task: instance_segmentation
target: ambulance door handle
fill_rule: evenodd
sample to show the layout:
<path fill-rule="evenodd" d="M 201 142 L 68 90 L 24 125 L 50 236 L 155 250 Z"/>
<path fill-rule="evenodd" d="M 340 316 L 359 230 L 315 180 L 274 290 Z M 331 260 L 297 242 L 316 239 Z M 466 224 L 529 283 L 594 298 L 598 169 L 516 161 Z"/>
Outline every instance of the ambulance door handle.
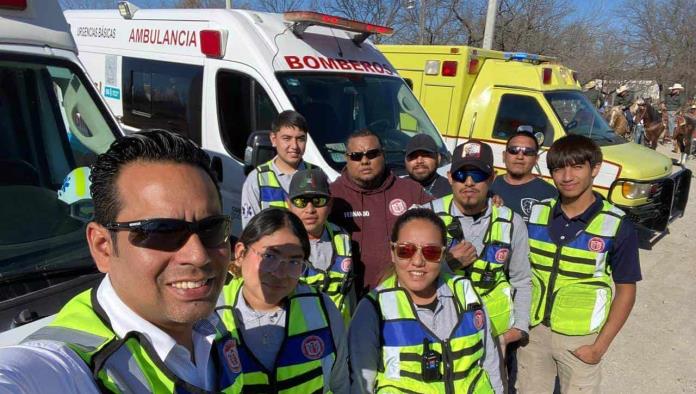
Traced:
<path fill-rule="evenodd" d="M 222 161 L 220 157 L 216 156 L 214 156 L 211 161 L 211 168 L 215 175 L 216 175 L 218 183 L 219 182 L 223 182 L 223 172 Z"/>

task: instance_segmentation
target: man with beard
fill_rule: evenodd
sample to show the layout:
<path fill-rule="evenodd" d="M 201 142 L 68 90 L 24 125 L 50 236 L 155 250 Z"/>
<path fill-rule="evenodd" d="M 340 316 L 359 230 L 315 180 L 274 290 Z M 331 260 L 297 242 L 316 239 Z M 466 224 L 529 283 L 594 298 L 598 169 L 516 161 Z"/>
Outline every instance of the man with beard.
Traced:
<path fill-rule="evenodd" d="M 419 184 L 410 179 L 396 177 L 386 166 L 382 144 L 378 136 L 369 130 L 365 129 L 351 134 L 346 141 L 346 165 L 341 174 L 329 187 L 334 200 L 330 221 L 350 232 L 355 246 L 353 252 L 356 290 L 360 296 L 378 284 L 382 275 L 391 262 L 390 241 L 391 230 L 397 218 L 413 205 L 425 204 L 432 199 Z"/>
<path fill-rule="evenodd" d="M 411 179 L 421 184 L 427 193 L 436 198 L 443 197 L 451 192 L 451 188 L 447 179 L 437 173 L 440 156 L 435 142 L 433 138 L 426 134 L 421 133 L 416 135 L 409 140 L 405 150 L 405 167 Z"/>
<path fill-rule="evenodd" d="M 503 153 L 503 160 L 507 173 L 502 176 L 496 177 L 491 186 L 492 193 L 501 197 L 505 204 L 527 221 L 533 204 L 543 200 L 557 197 L 556 188 L 531 172 L 537 164 L 539 148 L 538 141 L 531 132 L 524 130 L 518 130 L 507 142 L 505 151 Z"/>

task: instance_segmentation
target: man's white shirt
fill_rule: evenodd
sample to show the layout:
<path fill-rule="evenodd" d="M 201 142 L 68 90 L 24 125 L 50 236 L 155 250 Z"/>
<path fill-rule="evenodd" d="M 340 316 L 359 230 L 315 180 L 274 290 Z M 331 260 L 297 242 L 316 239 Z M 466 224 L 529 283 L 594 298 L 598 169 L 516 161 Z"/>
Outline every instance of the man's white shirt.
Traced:
<path fill-rule="evenodd" d="M 95 394 L 100 392 L 92 377 L 91 371 L 78 355 L 62 343 L 49 340 L 36 340 L 19 345 L 0 348 L 0 393 L 43 393 L 48 392 L 65 393 L 74 392 Z M 151 343 L 158 356 L 171 371 L 182 380 L 201 388 L 211 391 L 215 386 L 215 368 L 210 356 L 215 336 L 214 327 L 216 317 L 212 315 L 210 324 L 200 324 L 195 327 L 192 335 L 195 363 L 191 361 L 191 354 L 185 347 L 178 345 L 173 338 L 151 323 L 145 320 L 124 304 L 112 287 L 107 275 L 99 285 L 97 292 L 97 300 L 110 320 L 114 331 L 120 337 L 124 337 L 128 332 L 135 331 L 142 333 Z"/>

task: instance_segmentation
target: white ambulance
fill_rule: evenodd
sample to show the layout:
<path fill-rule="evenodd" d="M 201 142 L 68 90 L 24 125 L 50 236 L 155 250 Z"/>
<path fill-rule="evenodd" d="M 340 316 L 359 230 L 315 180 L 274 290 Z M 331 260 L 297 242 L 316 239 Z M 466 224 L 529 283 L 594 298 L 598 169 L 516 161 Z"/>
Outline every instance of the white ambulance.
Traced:
<path fill-rule="evenodd" d="M 263 13 L 245 10 L 175 9 L 168 10 L 138 9 L 129 3 L 120 1 L 119 10 L 69 11 L 64 12 L 78 46 L 80 59 L 126 131 L 147 128 L 164 128 L 186 135 L 198 142 L 211 154 L 222 183 L 225 211 L 233 216 L 238 227 L 241 188 L 247 169 L 268 159 L 267 133 L 275 116 L 284 110 L 295 109 L 306 117 L 309 125 L 309 138 L 305 159 L 323 168 L 333 180 L 345 165 L 345 139 L 352 131 L 368 128 L 377 133 L 383 141 L 388 165 L 397 168 L 403 167 L 405 144 L 415 133 L 426 133 L 436 140 L 446 164 L 450 158 L 438 132 L 406 84 L 367 38 L 373 34 L 390 34 L 392 29 L 314 12 Z"/>
<path fill-rule="evenodd" d="M 89 199 L 88 166 L 120 133 L 116 122 L 79 62 L 76 46 L 57 0 L 0 0 L 0 333 L 0 345 L 17 342 L 35 328 L 38 319 L 55 313 L 68 299 L 97 283 L 101 278 L 94 265 L 85 239 L 85 224 L 91 219 L 92 207 Z"/>

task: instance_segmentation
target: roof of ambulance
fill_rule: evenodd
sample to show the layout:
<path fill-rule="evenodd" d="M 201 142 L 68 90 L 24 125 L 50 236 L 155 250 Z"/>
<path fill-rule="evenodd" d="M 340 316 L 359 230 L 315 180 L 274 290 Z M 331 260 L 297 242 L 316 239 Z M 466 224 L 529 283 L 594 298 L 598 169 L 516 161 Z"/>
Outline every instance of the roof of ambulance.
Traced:
<path fill-rule="evenodd" d="M 54 0 L 29 0 L 25 10 L 18 10 L 0 9 L 0 44 L 11 44 L 41 46 L 47 46 L 60 49 L 67 49 L 76 53 L 77 49 L 69 28 L 58 2 Z"/>

